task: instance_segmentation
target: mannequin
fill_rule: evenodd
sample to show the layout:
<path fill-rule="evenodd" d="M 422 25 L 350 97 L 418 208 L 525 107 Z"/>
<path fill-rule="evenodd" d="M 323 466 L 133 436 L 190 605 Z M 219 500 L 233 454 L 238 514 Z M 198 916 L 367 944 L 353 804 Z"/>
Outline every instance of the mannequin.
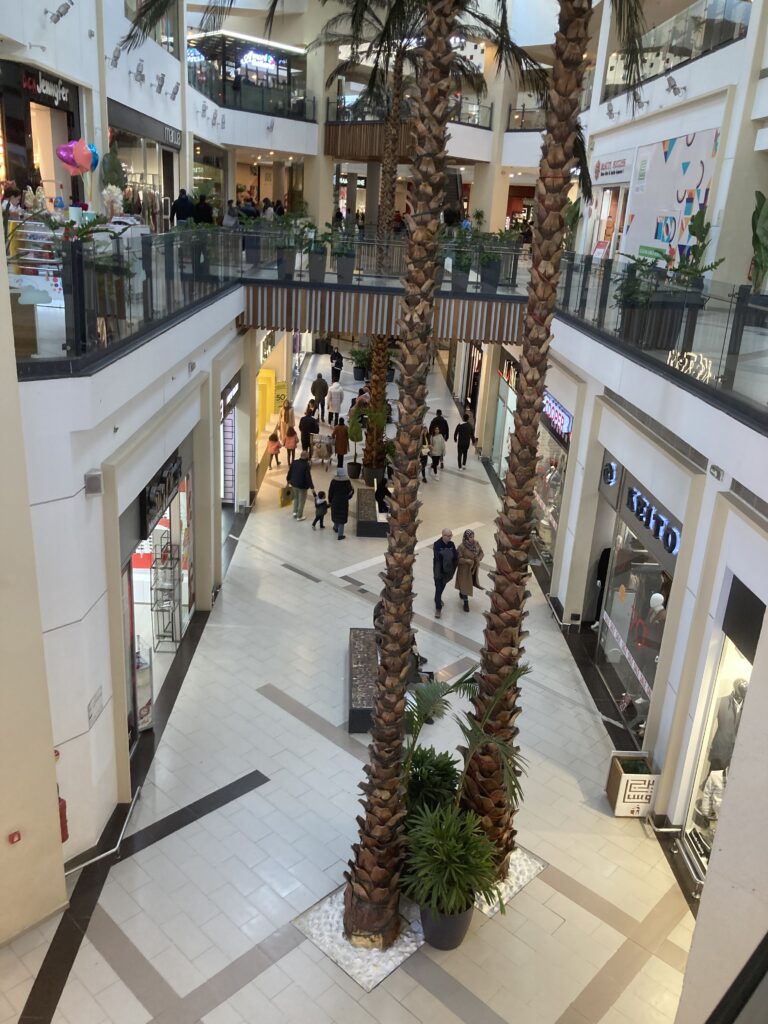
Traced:
<path fill-rule="evenodd" d="M 595 632 L 599 627 L 607 577 L 611 551 L 608 546 L 602 550 L 598 561 L 596 585 L 598 590 L 598 594 L 595 612 L 595 620 L 591 627 Z"/>
<path fill-rule="evenodd" d="M 726 778 L 734 748 L 745 696 L 748 685 L 747 680 L 740 678 L 734 681 L 731 693 L 720 699 L 717 712 L 717 727 L 708 753 L 709 769 L 708 774 L 714 771 L 723 771 Z"/>

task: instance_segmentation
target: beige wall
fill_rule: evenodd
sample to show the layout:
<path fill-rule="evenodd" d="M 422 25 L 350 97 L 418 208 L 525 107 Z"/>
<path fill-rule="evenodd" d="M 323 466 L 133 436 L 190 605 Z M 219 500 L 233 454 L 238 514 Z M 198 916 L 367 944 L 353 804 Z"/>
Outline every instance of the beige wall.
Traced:
<path fill-rule="evenodd" d="M 53 740 L 46 677 L 20 409 L 5 261 L 0 259 L 0 428 L 3 440 L 2 485 L 0 492 L 0 535 L 13 541 L 5 544 L 0 569 L 0 650 L 2 654 L 0 689 L 0 720 L 3 724 L 0 763 L 0 944 L 66 904 L 57 798 Z M 9 833 L 20 831 L 22 840 L 13 846 L 8 841 Z"/>

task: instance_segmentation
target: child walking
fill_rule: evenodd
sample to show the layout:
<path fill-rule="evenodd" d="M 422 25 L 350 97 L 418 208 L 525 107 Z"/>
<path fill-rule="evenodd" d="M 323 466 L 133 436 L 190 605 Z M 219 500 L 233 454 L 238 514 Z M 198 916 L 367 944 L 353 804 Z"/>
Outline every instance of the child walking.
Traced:
<path fill-rule="evenodd" d="M 284 445 L 287 455 L 288 465 L 289 467 L 293 463 L 299 438 L 297 433 L 293 426 L 289 426 L 286 431 Z"/>
<path fill-rule="evenodd" d="M 282 446 L 277 433 L 273 432 L 268 438 L 267 449 L 269 456 L 269 465 L 268 467 L 271 471 L 273 458 L 276 460 L 276 464 L 279 468 L 280 464 L 279 453 Z"/>
<path fill-rule="evenodd" d="M 325 491 L 321 491 L 316 494 L 315 501 L 315 517 L 312 523 L 312 529 L 315 530 L 319 522 L 320 529 L 324 529 L 324 517 L 328 510 L 328 504 Z"/>

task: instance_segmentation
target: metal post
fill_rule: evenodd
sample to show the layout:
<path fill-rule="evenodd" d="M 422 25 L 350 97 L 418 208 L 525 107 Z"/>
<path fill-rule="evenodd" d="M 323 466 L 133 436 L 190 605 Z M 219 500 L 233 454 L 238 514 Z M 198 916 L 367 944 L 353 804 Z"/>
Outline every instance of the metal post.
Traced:
<path fill-rule="evenodd" d="M 736 300 L 733 312 L 731 329 L 725 363 L 722 374 L 722 387 L 726 390 L 732 390 L 738 365 L 744 330 L 747 320 L 749 299 L 751 292 L 751 286 L 747 284 L 738 287 L 736 294 Z"/>
<path fill-rule="evenodd" d="M 153 284 L 152 237 L 149 233 L 141 236 L 141 255 L 144 278 L 142 289 L 143 307 L 143 318 L 145 323 L 152 322 L 154 309 L 153 298 Z"/>
<path fill-rule="evenodd" d="M 585 255 L 583 260 L 582 273 L 578 305 L 578 311 L 577 315 L 581 318 L 585 318 L 586 309 L 590 280 L 593 259 L 591 255 Z"/>
<path fill-rule="evenodd" d="M 600 288 L 596 323 L 599 327 L 603 327 L 605 320 L 607 305 L 612 277 L 613 263 L 612 258 L 601 262 L 601 267 L 603 275 Z"/>
<path fill-rule="evenodd" d="M 567 252 L 563 254 L 562 260 L 565 264 L 565 273 L 563 289 L 562 308 L 567 311 L 570 309 L 570 301 L 574 270 L 577 257 L 575 253 L 571 252 Z"/>

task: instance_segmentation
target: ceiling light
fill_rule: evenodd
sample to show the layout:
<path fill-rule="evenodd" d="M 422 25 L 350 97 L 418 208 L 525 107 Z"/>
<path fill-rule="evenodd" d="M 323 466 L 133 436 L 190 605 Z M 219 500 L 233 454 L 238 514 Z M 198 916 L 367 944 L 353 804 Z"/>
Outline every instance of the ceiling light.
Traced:
<path fill-rule="evenodd" d="M 293 160 L 295 158 L 292 155 L 288 157 L 289 160 Z"/>
<path fill-rule="evenodd" d="M 459 167 L 459 171 L 461 172 L 465 171 L 465 167 L 464 166 L 460 166 L 462 167 Z"/>
<path fill-rule="evenodd" d="M 110 59 L 109 60 L 110 67 L 115 68 L 118 66 L 119 60 L 122 53 L 122 47 L 116 46 Z"/>
<path fill-rule="evenodd" d="M 260 160 L 262 159 L 262 155 L 260 154 L 257 159 Z"/>
<path fill-rule="evenodd" d="M 274 156 L 274 151 L 269 151 L 269 155 L 272 156 Z"/>
<path fill-rule="evenodd" d="M 53 11 L 45 9 L 43 13 L 49 15 L 50 20 L 53 24 L 57 24 L 69 11 L 74 4 L 74 0 L 67 0 L 67 2 L 62 3 Z"/>
<path fill-rule="evenodd" d="M 165 73 L 160 73 L 156 75 L 156 83 L 155 90 L 158 95 L 162 92 L 166 77 Z"/>

